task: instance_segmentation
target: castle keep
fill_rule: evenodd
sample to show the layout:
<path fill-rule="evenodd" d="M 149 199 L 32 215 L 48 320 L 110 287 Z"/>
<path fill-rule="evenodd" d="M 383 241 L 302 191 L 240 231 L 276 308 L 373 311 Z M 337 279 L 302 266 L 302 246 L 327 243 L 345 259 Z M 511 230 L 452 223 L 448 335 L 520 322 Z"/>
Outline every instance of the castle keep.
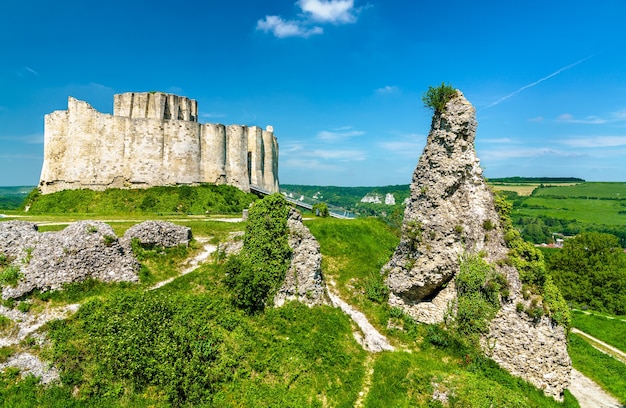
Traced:
<path fill-rule="evenodd" d="M 171 94 L 152 93 L 127 93 L 114 95 L 114 115 L 100 113 L 85 102 L 69 97 L 67 111 L 56 111 L 45 116 L 44 145 L 44 160 L 39 187 L 43 194 L 69 189 L 144 188 L 165 185 L 196 185 L 202 183 L 229 184 L 249 193 L 251 186 L 271 192 L 278 192 L 278 144 L 271 125 L 265 130 L 255 126 L 206 124 L 198 123 L 197 101 Z"/>

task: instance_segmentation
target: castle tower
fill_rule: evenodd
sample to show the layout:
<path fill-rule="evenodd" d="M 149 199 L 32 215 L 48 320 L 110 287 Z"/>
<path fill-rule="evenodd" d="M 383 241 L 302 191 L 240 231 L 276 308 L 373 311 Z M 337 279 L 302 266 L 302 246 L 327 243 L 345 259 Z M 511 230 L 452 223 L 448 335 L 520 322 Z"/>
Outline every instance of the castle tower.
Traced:
<path fill-rule="evenodd" d="M 255 126 L 249 128 L 242 125 L 198 124 L 198 108 L 195 99 L 157 92 L 115 94 L 113 115 L 99 113 L 87 103 L 70 97 L 67 111 L 57 111 L 45 116 L 44 143 L 44 159 L 39 187 L 43 194 L 69 189 L 144 188 L 161 185 L 230 184 L 248 192 L 252 184 L 273 192 L 278 192 L 277 167 L 277 144 L 272 132 L 263 131 Z"/>

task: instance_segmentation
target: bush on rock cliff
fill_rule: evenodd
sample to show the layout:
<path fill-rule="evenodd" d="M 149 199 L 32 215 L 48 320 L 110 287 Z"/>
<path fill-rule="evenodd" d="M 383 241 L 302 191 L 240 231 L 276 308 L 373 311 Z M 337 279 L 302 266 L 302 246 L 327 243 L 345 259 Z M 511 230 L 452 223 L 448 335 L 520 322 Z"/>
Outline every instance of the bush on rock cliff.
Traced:
<path fill-rule="evenodd" d="M 439 113 L 443 112 L 448 101 L 453 98 L 456 94 L 455 88 L 442 82 L 442 84 L 438 87 L 429 87 L 422 97 L 423 102 L 425 107 L 434 109 L 435 113 Z"/>
<path fill-rule="evenodd" d="M 548 316 L 555 322 L 568 328 L 571 321 L 570 311 L 558 287 L 554 284 L 551 276 L 546 268 L 543 255 L 532 243 L 524 241 L 519 232 L 513 225 L 510 216 L 512 206 L 503 196 L 496 196 L 495 203 L 505 233 L 504 238 L 509 249 L 509 254 L 506 262 L 516 267 L 519 272 L 520 279 L 524 287 L 524 297 L 530 299 L 531 307 L 524 309 L 524 305 L 520 303 L 519 310 L 525 310 L 528 315 L 534 318 L 539 318 L 544 314 Z"/>
<path fill-rule="evenodd" d="M 244 240 L 243 248 L 240 254 L 230 257 L 224 266 L 227 276 L 226 283 L 233 291 L 235 304 L 245 310 L 252 313 L 260 311 L 270 302 L 282 283 L 290 263 L 291 249 L 288 243 L 288 235 L 287 218 L 289 211 L 289 207 L 282 195 L 275 193 L 254 204 L 250 209 Z"/>
<path fill-rule="evenodd" d="M 456 278 L 456 285 L 458 294 L 457 309 L 454 319 L 454 327 L 458 333 L 477 341 L 476 334 L 488 332 L 489 323 L 500 308 L 500 296 L 506 297 L 508 290 L 508 284 L 505 277 L 501 274 L 496 272 L 492 266 L 478 256 L 470 256 L 462 260 L 459 273 Z"/>

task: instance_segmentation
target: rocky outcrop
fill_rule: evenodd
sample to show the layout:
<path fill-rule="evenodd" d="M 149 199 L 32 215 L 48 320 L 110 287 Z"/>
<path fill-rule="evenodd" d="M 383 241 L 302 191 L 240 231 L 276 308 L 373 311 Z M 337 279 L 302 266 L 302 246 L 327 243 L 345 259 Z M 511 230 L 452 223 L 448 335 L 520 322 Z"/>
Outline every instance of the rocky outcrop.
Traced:
<path fill-rule="evenodd" d="M 328 304 L 328 298 L 322 276 L 321 263 L 322 258 L 319 244 L 309 230 L 302 222 L 302 217 L 297 210 L 291 209 L 288 216 L 289 244 L 293 252 L 290 266 L 286 274 L 284 283 L 274 297 L 274 305 L 280 306 L 289 301 L 297 300 L 310 306 L 324 304 Z"/>
<path fill-rule="evenodd" d="M 475 109 L 460 93 L 448 103 L 443 113 L 434 115 L 431 129 L 426 146 L 413 175 L 409 200 L 406 207 L 401 240 L 392 258 L 385 268 L 388 272 L 387 283 L 391 290 L 390 303 L 402 308 L 419 321 L 430 323 L 442 321 L 448 302 L 456 296 L 452 280 L 459 269 L 459 261 L 462 254 L 486 251 L 488 261 L 505 258 L 507 252 L 499 226 L 499 217 L 495 209 L 492 193 L 482 177 L 482 170 L 474 149 L 474 141 L 476 128 Z M 520 291 L 519 279 L 512 284 L 514 290 Z M 516 279 L 511 272 L 511 281 Z"/>
<path fill-rule="evenodd" d="M 128 248 L 122 245 L 111 227 L 103 222 L 93 221 L 80 221 L 70 225 L 62 231 L 37 233 L 37 226 L 33 223 L 15 221 L 0 223 L 0 252 L 12 260 L 12 266 L 19 269 L 19 278 L 15 286 L 5 285 L 2 290 L 2 298 L 17 298 L 36 289 L 44 291 L 60 289 L 66 283 L 83 281 L 92 278 L 106 282 L 130 281 L 134 282 L 138 281 L 137 273 L 139 265 Z"/>
<path fill-rule="evenodd" d="M 536 321 L 515 310 L 516 302 L 523 302 L 518 271 L 513 267 L 496 261 L 506 259 L 508 249 L 503 238 L 503 230 L 495 206 L 493 194 L 484 179 L 474 147 L 477 124 L 473 107 L 458 90 L 441 112 L 435 112 L 426 146 L 413 175 L 411 193 L 405 212 L 400 243 L 388 264 L 383 268 L 390 291 L 389 304 L 399 307 L 419 321 L 427 323 L 441 322 L 457 296 L 454 280 L 459 270 L 462 256 L 480 253 L 482 257 L 507 278 L 510 293 L 490 325 L 488 334 L 481 340 L 485 352 L 508 371 L 529 381 L 558 399 L 568 384 L 571 363 L 567 354 L 565 330 L 546 318 Z"/>
<path fill-rule="evenodd" d="M 149 220 L 135 225 L 129 228 L 124 235 L 124 240 L 129 240 L 136 238 L 142 246 L 151 247 L 155 246 L 162 247 L 172 247 L 180 245 L 188 245 L 192 238 L 191 228 L 174 224 L 169 222 Z"/>
<path fill-rule="evenodd" d="M 509 302 L 502 305 L 501 309 L 491 322 L 488 334 L 482 338 L 483 349 L 487 355 L 512 374 L 524 378 L 546 393 L 561 400 L 563 391 L 570 383 L 571 361 L 567 351 L 565 329 L 561 326 L 555 325 L 548 317 L 544 317 L 539 321 L 535 321 L 523 313 L 516 312 L 516 302 Z"/>

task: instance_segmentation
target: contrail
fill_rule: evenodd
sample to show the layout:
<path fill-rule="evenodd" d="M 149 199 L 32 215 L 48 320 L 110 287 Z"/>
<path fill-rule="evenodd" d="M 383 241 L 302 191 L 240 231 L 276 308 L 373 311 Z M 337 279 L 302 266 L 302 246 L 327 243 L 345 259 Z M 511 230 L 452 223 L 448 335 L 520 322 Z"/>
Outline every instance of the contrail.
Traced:
<path fill-rule="evenodd" d="M 484 108 L 489 108 L 495 106 L 504 101 L 521 92 L 538 84 L 559 74 L 593 57 L 594 55 L 589 56 L 569 65 L 563 67 L 554 72 L 549 75 L 538 80 L 530 84 L 524 86 L 512 93 L 507 95 L 488 105 Z"/>

